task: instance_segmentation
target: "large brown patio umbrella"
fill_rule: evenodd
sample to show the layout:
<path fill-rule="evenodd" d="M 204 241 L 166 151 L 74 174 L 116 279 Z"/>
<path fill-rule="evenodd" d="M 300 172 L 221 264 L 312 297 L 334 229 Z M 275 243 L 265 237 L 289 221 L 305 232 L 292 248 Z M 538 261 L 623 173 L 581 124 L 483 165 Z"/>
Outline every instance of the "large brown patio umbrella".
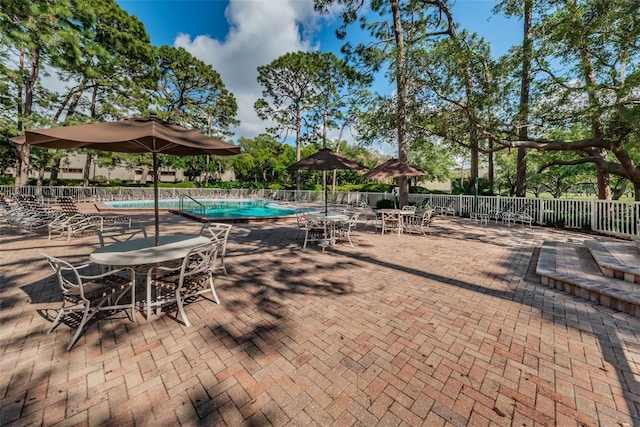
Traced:
<path fill-rule="evenodd" d="M 291 170 L 319 170 L 324 171 L 340 169 L 347 170 L 366 170 L 367 168 L 359 163 L 331 150 L 327 148 L 322 148 L 316 153 L 291 165 L 286 169 Z M 325 208 L 325 215 L 328 211 L 327 200 L 328 193 L 326 179 L 326 174 L 323 174 L 323 180 Z"/>
<path fill-rule="evenodd" d="M 392 178 L 404 176 L 410 177 L 426 175 L 428 174 L 428 172 L 416 167 L 412 166 L 405 161 L 400 161 L 394 158 L 392 158 L 373 169 L 363 176 L 363 178 L 372 178 L 377 179 Z M 396 202 L 396 198 L 394 196 L 394 206 Z"/>
<path fill-rule="evenodd" d="M 378 179 L 398 177 L 405 176 L 409 177 L 427 175 L 428 172 L 416 167 L 412 166 L 406 162 L 400 161 L 394 158 L 392 158 L 365 174 L 362 178 L 374 178 Z"/>
<path fill-rule="evenodd" d="M 155 230 L 156 246 L 159 242 L 158 175 L 158 154 L 185 155 L 210 155 L 227 156 L 239 154 L 241 149 L 236 146 L 169 122 L 164 121 L 156 117 L 134 118 L 113 122 L 104 122 L 62 127 L 26 131 L 24 137 L 11 138 L 15 143 L 24 143 L 45 148 L 56 149 L 83 148 L 112 152 L 133 153 L 151 153 L 153 158 Z"/>

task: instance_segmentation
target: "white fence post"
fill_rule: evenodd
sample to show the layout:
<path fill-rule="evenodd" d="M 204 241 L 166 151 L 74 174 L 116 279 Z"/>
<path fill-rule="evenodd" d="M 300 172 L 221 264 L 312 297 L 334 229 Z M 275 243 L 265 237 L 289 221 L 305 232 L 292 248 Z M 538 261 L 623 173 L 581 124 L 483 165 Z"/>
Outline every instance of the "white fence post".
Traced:
<path fill-rule="evenodd" d="M 596 230 L 597 228 L 597 216 L 598 218 L 597 211 L 597 204 L 595 199 L 591 199 L 590 204 L 591 211 L 590 226 L 591 230 Z"/>

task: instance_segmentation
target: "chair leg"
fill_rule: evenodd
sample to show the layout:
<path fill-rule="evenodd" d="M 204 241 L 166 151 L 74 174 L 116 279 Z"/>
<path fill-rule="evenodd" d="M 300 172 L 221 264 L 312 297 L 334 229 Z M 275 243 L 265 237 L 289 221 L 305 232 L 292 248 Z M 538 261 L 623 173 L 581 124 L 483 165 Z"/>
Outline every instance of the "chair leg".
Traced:
<path fill-rule="evenodd" d="M 212 276 L 210 276 L 209 281 L 211 290 L 213 297 L 217 304 L 220 304 L 220 301 L 214 286 L 214 280 Z"/>
<path fill-rule="evenodd" d="M 223 270 L 225 275 L 228 276 L 228 273 L 226 267 L 226 266 L 223 255 L 220 258 L 219 256 L 220 262 L 220 266 L 222 270 Z"/>
<path fill-rule="evenodd" d="M 131 313 L 130 320 L 135 323 L 135 280 L 134 283 L 131 287 L 131 288 L 120 293 L 113 302 L 109 301 L 109 305 L 120 305 L 118 304 L 121 298 L 130 292 L 131 294 L 131 309 L 130 307 Z"/>
<path fill-rule="evenodd" d="M 63 296 L 63 301 L 62 305 L 58 311 L 57 315 L 53 322 L 51 326 L 47 331 L 46 334 L 50 334 L 60 323 L 65 310 L 65 301 Z"/>
<path fill-rule="evenodd" d="M 352 248 L 354 247 L 351 239 L 351 232 L 349 231 L 346 232 L 347 238 L 349 243 Z"/>
<path fill-rule="evenodd" d="M 187 327 L 190 327 L 191 325 L 186 315 L 183 304 L 182 299 L 179 292 L 176 292 L 176 302 L 181 316 Z"/>
<path fill-rule="evenodd" d="M 67 349 L 68 352 L 73 346 L 83 331 L 84 327 L 89 319 L 94 316 L 90 315 L 89 316 L 91 307 L 90 306 L 86 306 L 85 310 L 84 310 L 82 319 L 76 331 L 66 349 Z"/>
<path fill-rule="evenodd" d="M 151 299 L 151 286 L 147 284 L 146 289 L 147 287 L 146 294 L 146 308 L 145 306 L 146 315 L 147 319 L 150 319 L 152 314 Z M 156 289 L 156 293 L 158 292 Z"/>

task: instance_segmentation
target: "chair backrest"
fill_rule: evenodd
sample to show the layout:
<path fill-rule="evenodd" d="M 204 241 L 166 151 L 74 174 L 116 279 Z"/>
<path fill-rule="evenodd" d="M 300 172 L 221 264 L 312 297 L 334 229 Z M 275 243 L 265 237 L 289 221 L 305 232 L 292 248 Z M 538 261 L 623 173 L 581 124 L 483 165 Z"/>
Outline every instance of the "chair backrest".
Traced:
<path fill-rule="evenodd" d="M 430 223 L 432 219 L 434 211 L 433 209 L 426 209 L 422 214 L 422 224 L 424 225 Z"/>
<path fill-rule="evenodd" d="M 348 232 L 349 231 L 353 230 L 357 227 L 360 214 L 360 212 L 354 212 L 350 217 L 347 223 Z"/>
<path fill-rule="evenodd" d="M 63 212 L 70 214 L 79 214 L 80 212 L 74 201 L 71 197 L 67 196 L 61 196 L 63 197 L 58 197 L 57 202 Z"/>
<path fill-rule="evenodd" d="M 80 297 L 84 299 L 81 277 L 76 268 L 68 262 L 58 258 L 50 256 L 44 253 L 40 254 L 46 258 L 50 266 L 55 273 L 58 279 L 59 285 L 64 294 L 70 291 L 79 291 Z"/>
<path fill-rule="evenodd" d="M 144 238 L 148 237 L 147 233 L 145 228 L 140 227 L 138 228 L 120 228 L 105 230 L 98 230 L 97 232 L 101 248 L 107 244 L 109 244 L 128 241 L 137 238 Z"/>
<path fill-rule="evenodd" d="M 383 220 L 388 221 L 397 221 L 399 220 L 398 216 L 399 215 L 394 212 L 384 211 L 382 211 L 381 214 Z"/>
<path fill-rule="evenodd" d="M 383 229 L 388 229 L 399 230 L 401 225 L 401 219 L 397 213 L 393 212 L 386 211 L 382 211 L 381 216 L 381 222 Z"/>
<path fill-rule="evenodd" d="M 326 228 L 326 222 L 324 221 L 319 220 L 319 219 L 307 216 L 302 217 L 304 218 L 305 224 L 307 229 L 314 230 L 318 230 L 320 229 L 325 230 Z"/>
<path fill-rule="evenodd" d="M 211 237 L 211 240 L 215 242 L 219 241 L 222 242 L 222 245 L 220 253 L 221 257 L 225 255 L 228 238 L 232 225 L 224 223 L 204 223 L 200 231 L 200 235 L 204 235 L 208 232 Z"/>
<path fill-rule="evenodd" d="M 307 212 L 303 209 L 296 209 L 295 213 L 298 227 L 300 227 L 304 226 L 305 222 L 305 212 Z"/>
<path fill-rule="evenodd" d="M 222 249 L 223 245 L 222 241 L 212 241 L 192 248 L 182 261 L 180 272 L 179 287 L 183 287 L 185 280 L 188 280 L 190 276 L 214 273 L 217 257 Z"/>

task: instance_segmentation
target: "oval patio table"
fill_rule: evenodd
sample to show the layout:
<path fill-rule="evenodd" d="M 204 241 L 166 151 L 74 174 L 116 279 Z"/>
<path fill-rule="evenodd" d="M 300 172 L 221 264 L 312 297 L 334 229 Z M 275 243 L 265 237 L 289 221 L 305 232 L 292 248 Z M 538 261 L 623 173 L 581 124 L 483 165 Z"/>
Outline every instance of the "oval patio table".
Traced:
<path fill-rule="evenodd" d="M 155 246 L 155 237 L 140 238 L 116 243 L 96 249 L 90 256 L 90 260 L 94 263 L 107 266 L 136 266 L 156 264 L 183 258 L 195 247 L 207 243 L 211 240 L 204 236 L 197 236 L 186 234 L 176 234 L 159 237 L 159 245 Z M 147 284 L 145 310 L 148 319 L 151 315 L 152 304 L 151 297 L 151 289 Z"/>

